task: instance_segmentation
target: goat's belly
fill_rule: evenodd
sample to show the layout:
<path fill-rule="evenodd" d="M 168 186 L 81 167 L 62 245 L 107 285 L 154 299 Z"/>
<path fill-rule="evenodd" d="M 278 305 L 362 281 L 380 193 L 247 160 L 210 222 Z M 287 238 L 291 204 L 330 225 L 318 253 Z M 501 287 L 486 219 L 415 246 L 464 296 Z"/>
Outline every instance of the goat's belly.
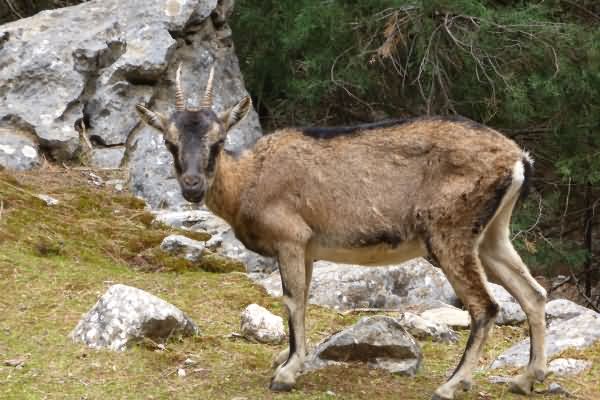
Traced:
<path fill-rule="evenodd" d="M 331 248 L 315 245 L 309 247 L 310 255 L 314 260 L 322 260 L 340 263 L 364 265 L 367 266 L 381 266 L 401 263 L 417 257 L 425 256 L 427 253 L 425 245 L 419 240 L 408 241 L 393 247 L 387 244 L 383 244 L 354 248 Z"/>

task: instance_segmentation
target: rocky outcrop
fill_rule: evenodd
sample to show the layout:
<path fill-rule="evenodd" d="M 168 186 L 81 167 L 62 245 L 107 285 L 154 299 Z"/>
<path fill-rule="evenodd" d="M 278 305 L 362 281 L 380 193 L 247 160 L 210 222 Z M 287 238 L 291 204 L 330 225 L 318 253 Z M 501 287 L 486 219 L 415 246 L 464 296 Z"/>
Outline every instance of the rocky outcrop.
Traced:
<path fill-rule="evenodd" d="M 265 308 L 255 304 L 251 304 L 245 308 L 241 315 L 241 332 L 242 336 L 249 340 L 264 343 L 280 343 L 286 336 L 282 318 L 273 314 Z"/>
<path fill-rule="evenodd" d="M 125 350 L 128 346 L 146 338 L 160 343 L 173 336 L 182 335 L 186 336 L 198 334 L 198 328 L 185 314 L 174 306 L 142 290 L 124 285 L 119 284 L 111 286 L 108 290 L 79 322 L 69 336 L 76 342 L 80 342 L 94 348 L 106 348 L 117 351 Z"/>
<path fill-rule="evenodd" d="M 418 344 L 410 334 L 393 318 L 382 316 L 362 318 L 357 324 L 331 336 L 320 343 L 312 353 L 308 356 L 304 366 L 304 371 L 309 371 L 343 363 L 354 362 L 360 362 L 365 363 L 371 368 L 385 369 L 398 374 L 414 376 L 419 368 L 422 357 L 421 350 Z"/>
<path fill-rule="evenodd" d="M 247 272 L 261 277 L 272 272 L 278 268 L 274 259 L 264 257 L 245 248 L 241 242 L 237 240 L 230 226 L 224 221 L 213 214 L 205 208 L 186 211 L 162 211 L 156 212 L 156 221 L 173 227 L 205 232 L 213 236 L 206 243 L 206 247 L 212 251 L 223 256 L 237 260 L 245 264 Z"/>
<path fill-rule="evenodd" d="M 38 145 L 51 157 L 59 161 L 74 158 L 80 150 L 80 134 L 82 123 L 86 127 L 85 132 L 97 148 L 92 153 L 92 165 L 107 168 L 115 168 L 125 159 L 131 171 L 130 186 L 134 194 L 144 197 L 152 207 L 186 207 L 173 176 L 171 155 L 166 152 L 159 133 L 141 125 L 134 109 L 135 103 L 146 103 L 153 109 L 167 114 L 173 110 L 174 91 L 172 85 L 176 67 L 181 61 L 184 66 L 183 82 L 192 104 L 197 103 L 211 65 L 216 65 L 215 96 L 215 111 L 221 111 L 247 95 L 230 38 L 231 32 L 224 19 L 231 13 L 233 2 L 226 0 L 135 0 L 129 1 L 106 0 L 86 2 L 77 6 L 41 12 L 34 16 L 0 26 L 0 80 L 3 84 L 0 93 L 0 164 L 16 169 L 32 168 L 36 165 Z M 231 134 L 226 145 L 229 150 L 238 151 L 254 142 L 261 134 L 257 116 L 253 111 Z M 7 142 L 4 132 L 22 132 L 32 139 L 23 158 L 17 162 L 16 155 L 25 147 Z M 10 162 L 6 161 L 3 154 L 11 153 Z M 13 141 L 26 139 L 20 134 Z"/>
<path fill-rule="evenodd" d="M 309 298 L 310 303 L 329 307 L 339 310 L 347 310 L 357 308 L 366 308 L 399 309 L 410 306 L 421 306 L 425 307 L 440 303 L 456 303 L 456 298 L 450 285 L 442 272 L 423 259 L 417 259 L 395 266 L 373 268 L 323 262 L 316 262 L 314 269 Z M 258 280 L 271 296 L 282 296 L 280 275 L 277 271 L 267 278 Z"/>

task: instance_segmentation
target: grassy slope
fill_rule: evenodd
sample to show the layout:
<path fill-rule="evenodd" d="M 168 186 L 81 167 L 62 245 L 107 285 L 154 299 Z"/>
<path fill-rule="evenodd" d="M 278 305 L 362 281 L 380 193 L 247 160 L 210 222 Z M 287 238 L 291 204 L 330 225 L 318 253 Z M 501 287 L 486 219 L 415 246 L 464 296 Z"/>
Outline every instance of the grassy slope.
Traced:
<path fill-rule="evenodd" d="M 237 396 L 249 399 L 331 399 L 330 390 L 343 399 L 427 399 L 437 385 L 444 381 L 445 375 L 457 362 L 466 341 L 467 331 L 461 332 L 461 342 L 455 345 L 423 343 L 424 361 L 417 378 L 400 377 L 362 367 L 334 368 L 299 377 L 298 389 L 289 394 L 272 394 L 267 389 L 272 358 L 283 346 L 258 345 L 227 337 L 239 329 L 239 312 L 253 301 L 283 316 L 281 301 L 268 296 L 239 273 L 216 274 L 202 270 L 238 269 L 230 266 L 191 265 L 149 249 L 174 230 L 152 224 L 138 201 L 89 184 L 84 172 L 46 169 L 35 174 L 10 175 L 0 172 L 0 198 L 3 210 L 0 217 L 0 361 L 22 357 L 27 360 L 23 369 L 0 365 L 0 398 L 7 399 L 153 399 L 231 399 Z M 148 345 L 139 345 L 124 354 L 93 350 L 71 343 L 67 336 L 84 312 L 89 309 L 110 284 L 117 282 L 139 287 L 175 304 L 189 314 L 203 330 L 200 337 L 171 341 L 163 351 Z M 560 382 L 582 399 L 598 399 L 600 391 L 600 344 L 585 352 L 568 352 L 595 362 L 592 370 L 576 378 L 551 380 Z M 315 343 L 327 335 L 355 322 L 360 315 L 342 316 L 328 309 L 310 306 L 307 326 L 311 343 Z M 484 365 L 525 334 L 525 327 L 503 327 L 495 330 L 486 349 Z M 476 374 L 476 385 L 472 391 L 458 397 L 466 399 L 521 398 L 507 393 L 505 386 L 489 385 L 485 378 L 490 373 L 483 371 Z M 62 200 L 60 206 L 48 207 L 30 195 L 41 191 Z M 196 365 L 182 366 L 186 358 L 195 359 Z M 186 377 L 178 376 L 177 369 L 184 366 Z M 539 394 L 535 398 L 557 398 Z"/>

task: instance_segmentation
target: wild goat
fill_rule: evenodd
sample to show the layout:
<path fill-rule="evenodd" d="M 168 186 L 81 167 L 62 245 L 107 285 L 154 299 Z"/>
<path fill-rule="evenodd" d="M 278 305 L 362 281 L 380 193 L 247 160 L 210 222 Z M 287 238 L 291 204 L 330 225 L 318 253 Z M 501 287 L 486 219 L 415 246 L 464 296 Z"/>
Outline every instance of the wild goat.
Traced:
<path fill-rule="evenodd" d="M 533 278 L 512 245 L 509 236 L 509 225 L 514 205 L 526 192 L 532 171 L 532 159 L 515 143 L 493 129 L 462 118 L 426 117 L 340 128 L 283 129 L 263 137 L 249 150 L 237 157 L 223 149 L 227 132 L 246 116 L 253 104 L 248 96 L 219 116 L 212 110 L 214 67 L 211 71 L 200 109 L 187 108 L 180 82 L 181 65 L 176 74 L 176 111 L 168 118 L 141 105 L 136 107 L 143 121 L 162 132 L 167 146 L 173 156 L 176 173 L 184 198 L 193 203 L 204 201 L 210 210 L 227 221 L 246 247 L 263 255 L 278 258 L 285 302 L 289 317 L 289 348 L 279 354 L 275 362 L 276 368 L 270 387 L 274 391 L 290 391 L 305 358 L 305 313 L 314 260 L 326 260 L 366 265 L 384 265 L 428 255 L 439 265 L 472 318 L 471 331 L 464 354 L 452 377 L 435 391 L 435 399 L 453 399 L 456 391 L 471 387 L 472 373 L 499 308 L 487 286 L 488 279 L 504 286 L 519 302 L 528 317 L 531 337 L 530 360 L 525 372 L 513 379 L 512 390 L 529 394 L 535 381 L 542 381 L 546 374 L 546 358 L 544 349 L 546 292 Z"/>

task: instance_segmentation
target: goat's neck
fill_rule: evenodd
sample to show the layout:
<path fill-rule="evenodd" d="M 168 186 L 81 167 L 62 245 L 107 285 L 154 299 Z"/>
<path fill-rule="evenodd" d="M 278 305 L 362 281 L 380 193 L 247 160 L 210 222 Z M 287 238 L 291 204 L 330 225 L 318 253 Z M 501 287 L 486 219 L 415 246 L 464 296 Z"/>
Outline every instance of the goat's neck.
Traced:
<path fill-rule="evenodd" d="M 225 220 L 231 225 L 235 222 L 236 217 L 240 208 L 240 198 L 243 185 L 244 173 L 249 166 L 250 161 L 246 157 L 235 158 L 222 149 L 217 158 L 215 168 L 215 174 L 212 183 L 208 189 L 206 196 L 206 206 L 214 213 Z"/>

